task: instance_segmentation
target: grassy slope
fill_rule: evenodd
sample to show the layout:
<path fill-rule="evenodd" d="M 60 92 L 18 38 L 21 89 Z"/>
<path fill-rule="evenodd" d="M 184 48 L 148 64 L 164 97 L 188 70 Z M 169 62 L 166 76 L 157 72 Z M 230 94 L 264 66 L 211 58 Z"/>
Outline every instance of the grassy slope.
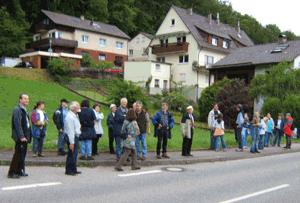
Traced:
<path fill-rule="evenodd" d="M 38 72 L 34 74 L 31 74 L 31 76 L 35 75 L 33 80 L 27 80 L 16 78 L 23 75 L 21 74 L 16 77 L 7 76 L 3 76 L 0 73 L 0 103 L 1 101 L 0 110 L 0 149 L 12 149 L 13 143 L 10 138 L 11 134 L 11 124 L 10 122 L 12 109 L 17 103 L 19 93 L 25 92 L 29 94 L 30 98 L 30 105 L 29 110 L 31 110 L 35 102 L 39 100 L 44 100 L 46 103 L 46 108 L 50 121 L 44 148 L 54 150 L 56 149 L 57 132 L 52 122 L 52 115 L 56 108 L 61 98 L 66 98 L 69 100 L 77 100 L 81 102 L 82 98 L 60 86 L 61 85 L 56 84 L 38 76 Z M 207 148 L 209 143 L 209 131 L 201 129 L 195 129 L 195 137 L 193 147 L 195 149 Z M 178 150 L 181 148 L 182 140 L 180 133 L 180 126 L 176 125 L 173 131 L 173 137 L 169 144 L 169 148 L 172 150 Z M 107 150 L 108 146 L 107 129 L 106 122 L 102 122 L 105 130 L 105 135 L 100 142 L 100 150 Z M 148 135 L 148 146 L 150 150 L 155 150 L 156 140 L 152 135 Z M 226 137 L 226 141 L 230 146 L 234 146 L 234 139 L 232 134 L 228 134 Z M 108 114 L 108 108 L 103 108 L 104 115 Z"/>

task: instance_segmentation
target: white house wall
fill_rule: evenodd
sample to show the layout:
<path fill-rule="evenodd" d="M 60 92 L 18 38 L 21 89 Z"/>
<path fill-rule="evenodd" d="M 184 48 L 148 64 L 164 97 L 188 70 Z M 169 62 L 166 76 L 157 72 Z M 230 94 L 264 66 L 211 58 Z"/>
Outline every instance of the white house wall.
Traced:
<path fill-rule="evenodd" d="M 144 35 L 140 33 L 135 37 L 128 43 L 128 54 L 129 60 L 139 60 L 146 59 L 149 57 L 146 55 L 144 55 L 144 51 L 149 45 L 151 41 L 151 39 L 150 39 Z M 133 52 L 133 54 L 131 56 L 130 51 L 131 49 Z"/>
<path fill-rule="evenodd" d="M 300 54 L 299 56 L 295 58 L 294 63 L 294 68 L 300 68 Z"/>

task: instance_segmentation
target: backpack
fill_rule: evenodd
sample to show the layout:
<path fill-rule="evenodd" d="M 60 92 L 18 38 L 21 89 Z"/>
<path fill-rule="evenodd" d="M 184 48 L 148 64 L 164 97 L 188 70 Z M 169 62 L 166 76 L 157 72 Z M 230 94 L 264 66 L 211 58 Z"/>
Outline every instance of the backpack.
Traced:
<path fill-rule="evenodd" d="M 126 140 L 128 137 L 128 129 L 127 128 L 130 123 L 126 124 L 126 125 L 123 131 L 121 131 L 120 137 L 122 138 L 120 139 Z"/>

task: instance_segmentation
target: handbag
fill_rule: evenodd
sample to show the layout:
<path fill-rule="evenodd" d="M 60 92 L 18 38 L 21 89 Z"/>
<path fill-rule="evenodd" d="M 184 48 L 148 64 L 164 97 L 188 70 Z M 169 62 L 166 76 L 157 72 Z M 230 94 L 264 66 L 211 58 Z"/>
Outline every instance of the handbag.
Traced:
<path fill-rule="evenodd" d="M 216 128 L 214 132 L 214 136 L 216 137 L 224 135 L 224 130 L 220 128 Z"/>

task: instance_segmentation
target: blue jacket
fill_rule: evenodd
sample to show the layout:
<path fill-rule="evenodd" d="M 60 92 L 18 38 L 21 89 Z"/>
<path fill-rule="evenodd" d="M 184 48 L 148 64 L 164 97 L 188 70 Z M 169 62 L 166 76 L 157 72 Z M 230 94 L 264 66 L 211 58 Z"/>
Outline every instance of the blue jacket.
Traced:
<path fill-rule="evenodd" d="M 124 121 L 126 117 L 126 115 L 128 111 L 127 108 L 125 112 L 122 111 L 121 107 L 118 107 L 117 111 L 115 112 L 114 123 L 114 131 L 113 129 L 114 136 L 121 136 L 121 132 Z"/>
<path fill-rule="evenodd" d="M 161 120 L 163 112 L 161 111 L 159 111 L 153 116 L 152 121 L 153 124 L 155 129 L 154 134 L 155 138 L 157 136 L 159 132 L 158 125 L 161 124 Z M 171 138 L 171 130 L 174 126 L 174 118 L 172 114 L 173 113 L 168 112 L 168 117 L 169 117 L 168 121 L 169 133 L 168 137 Z"/>

